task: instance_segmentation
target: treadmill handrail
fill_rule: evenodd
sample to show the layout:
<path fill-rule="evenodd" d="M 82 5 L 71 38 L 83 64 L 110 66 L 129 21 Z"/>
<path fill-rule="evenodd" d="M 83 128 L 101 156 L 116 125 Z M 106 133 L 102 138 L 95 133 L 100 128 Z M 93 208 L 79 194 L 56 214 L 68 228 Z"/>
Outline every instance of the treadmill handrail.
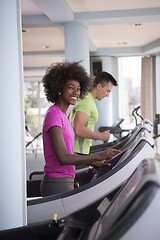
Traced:
<path fill-rule="evenodd" d="M 142 141 L 141 143 L 137 145 L 131 154 L 125 159 L 123 159 L 122 163 L 121 163 L 114 168 L 113 168 L 109 171 L 105 173 L 105 174 L 98 178 L 94 181 L 87 184 L 83 185 L 79 188 L 77 188 L 71 191 L 64 193 L 57 194 L 41 198 L 37 199 L 29 200 L 27 202 L 27 206 L 44 203 L 44 202 L 48 202 L 61 198 L 61 199 L 66 198 L 70 196 L 84 191 L 98 184 L 111 176 L 117 172 L 126 164 L 130 161 L 137 155 L 137 151 L 139 152 L 145 145 L 146 143 L 147 145 L 146 141 Z M 124 155 L 122 153 L 118 153 L 120 154 Z M 117 157 L 118 155 L 114 156 Z"/>

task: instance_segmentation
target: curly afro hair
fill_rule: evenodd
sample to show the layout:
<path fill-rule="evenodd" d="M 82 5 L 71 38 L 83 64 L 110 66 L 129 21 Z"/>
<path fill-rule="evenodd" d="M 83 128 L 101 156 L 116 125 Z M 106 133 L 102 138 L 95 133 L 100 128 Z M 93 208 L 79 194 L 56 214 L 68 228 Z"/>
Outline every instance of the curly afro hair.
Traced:
<path fill-rule="evenodd" d="M 80 99 L 81 98 L 82 99 L 91 86 L 91 79 L 88 75 L 84 68 L 80 65 L 80 62 L 62 62 L 64 63 L 60 63 L 52 64 L 46 71 L 46 73 L 42 80 L 45 94 L 48 101 L 54 103 L 55 103 L 59 93 L 61 93 L 65 83 L 69 80 L 75 80 L 79 82 L 81 87 Z"/>

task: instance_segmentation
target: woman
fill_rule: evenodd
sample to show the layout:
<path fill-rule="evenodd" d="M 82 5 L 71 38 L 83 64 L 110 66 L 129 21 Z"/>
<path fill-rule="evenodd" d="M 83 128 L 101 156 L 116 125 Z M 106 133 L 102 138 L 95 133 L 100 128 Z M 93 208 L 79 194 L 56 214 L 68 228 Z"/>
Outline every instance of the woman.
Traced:
<path fill-rule="evenodd" d="M 100 166 L 107 165 L 105 158 L 110 159 L 114 154 L 115 149 L 110 149 L 98 154 L 85 156 L 74 154 L 73 147 L 74 149 L 74 132 L 69 122 L 66 114 L 67 110 L 70 105 L 75 105 L 78 98 L 82 98 L 88 90 L 90 85 L 91 80 L 87 74 L 82 66 L 76 62 L 71 63 L 59 63 L 48 68 L 45 75 L 43 79 L 43 85 L 47 100 L 54 104 L 47 111 L 44 119 L 43 128 L 43 140 L 44 152 L 45 160 L 44 173 L 43 179 L 41 185 L 41 190 L 42 196 L 46 196 L 71 190 L 74 188 L 75 169 L 75 165 L 93 165 Z"/>

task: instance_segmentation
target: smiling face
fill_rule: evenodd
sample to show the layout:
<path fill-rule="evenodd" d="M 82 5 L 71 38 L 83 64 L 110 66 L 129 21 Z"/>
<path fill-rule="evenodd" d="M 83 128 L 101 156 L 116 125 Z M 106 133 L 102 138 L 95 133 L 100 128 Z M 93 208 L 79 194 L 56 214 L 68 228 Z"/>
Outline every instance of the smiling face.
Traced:
<path fill-rule="evenodd" d="M 74 80 L 68 80 L 65 84 L 62 91 L 61 96 L 61 97 L 65 103 L 66 104 L 71 105 L 69 104 L 74 105 L 75 105 L 80 95 L 80 88 L 81 90 L 80 83 L 78 81 Z"/>
<path fill-rule="evenodd" d="M 107 82 L 109 83 L 104 83 L 103 86 L 100 82 L 97 86 L 97 88 L 96 99 L 101 100 L 105 97 L 108 97 L 110 93 L 112 90 L 113 86 L 112 82 Z"/>

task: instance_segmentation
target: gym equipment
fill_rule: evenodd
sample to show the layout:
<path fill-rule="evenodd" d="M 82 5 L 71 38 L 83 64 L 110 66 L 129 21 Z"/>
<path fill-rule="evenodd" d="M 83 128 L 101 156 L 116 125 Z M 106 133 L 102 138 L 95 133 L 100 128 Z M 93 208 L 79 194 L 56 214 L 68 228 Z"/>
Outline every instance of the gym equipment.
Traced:
<path fill-rule="evenodd" d="M 130 138 L 135 134 L 137 134 L 136 131 L 140 131 L 141 128 L 144 128 L 149 131 L 148 132 L 152 133 L 154 127 L 150 121 L 146 119 L 143 118 L 138 112 L 138 111 L 140 108 L 140 106 L 139 106 L 133 110 L 132 113 L 133 117 L 135 118 L 136 124 L 135 128 L 131 130 L 131 129 L 129 130 L 121 129 L 119 125 L 122 123 L 123 119 L 119 119 L 117 125 L 115 126 L 115 130 L 113 127 L 113 131 L 112 129 L 111 133 L 115 132 L 114 133 L 116 137 L 116 128 L 117 130 L 117 135 L 119 132 L 121 137 L 117 137 L 119 138 L 118 139 L 111 142 L 104 142 L 103 144 L 95 145 L 90 147 L 90 152 L 91 154 L 94 153 L 104 150 L 108 148 L 113 148 L 120 149 L 122 145 L 126 143 L 127 140 L 128 142 Z M 109 128 L 107 127 L 101 127 L 100 126 L 99 131 L 103 132 L 101 131 L 109 130 Z M 129 133 L 125 136 L 121 136 L 122 132 L 126 132 L 125 131 Z M 137 116 L 141 118 L 141 122 L 139 125 L 138 123 Z"/>
<path fill-rule="evenodd" d="M 122 133 L 124 132 L 128 132 L 132 131 L 129 129 L 122 129 L 120 125 L 124 120 L 125 119 L 120 118 L 118 119 L 114 122 L 112 126 L 103 126 L 99 127 L 99 131 L 102 132 L 108 130 L 110 130 L 110 133 L 114 135 L 114 137 L 118 138 L 118 139 L 122 137 Z M 138 111 L 140 108 L 140 106 L 139 106 L 135 108 L 132 112 L 133 117 L 135 118 L 136 126 L 138 125 L 137 117 L 136 117 L 135 113 L 142 119 L 140 120 L 144 120 L 144 119 L 138 112 Z"/>
<path fill-rule="evenodd" d="M 159 240 L 160 232 L 159 224 L 160 218 L 160 207 L 159 203 L 160 195 L 160 162 L 154 159 L 144 159 L 135 170 L 128 180 L 126 182 L 119 190 L 110 202 L 109 196 L 107 195 L 99 201 L 71 215 L 64 219 L 65 225 L 57 240 L 64 239 L 94 240 L 103 240 L 107 239 L 118 240 L 116 239 L 126 240 L 143 239 L 148 240 L 152 239 Z"/>
<path fill-rule="evenodd" d="M 120 118 L 118 119 L 114 122 L 112 126 L 105 126 L 105 127 L 103 126 L 99 127 L 99 131 L 102 132 L 108 130 L 110 130 L 110 134 L 113 134 L 116 138 L 120 138 L 122 133 L 124 132 L 128 132 L 131 130 L 126 129 L 122 129 L 120 126 L 120 124 L 125 120 L 121 118 Z"/>
<path fill-rule="evenodd" d="M 152 131 L 153 127 L 149 124 L 145 122 L 142 122 L 142 123 L 138 125 L 127 135 L 123 137 L 118 140 L 112 142 L 108 142 L 101 144 L 93 146 L 90 147 L 90 152 L 91 154 L 94 153 L 102 151 L 108 148 L 113 148 L 120 149 L 125 145 L 132 141 L 140 131 L 146 130 L 150 133 L 152 133 Z"/>
<path fill-rule="evenodd" d="M 124 240 L 144 239 L 149 240 L 152 238 L 155 240 L 159 240 L 160 230 L 159 226 L 160 216 L 160 207 L 159 203 L 160 195 L 160 162 L 154 159 L 149 158 L 142 161 L 131 175 L 112 198 L 109 193 L 107 194 L 95 202 L 78 211 L 63 218 L 58 219 L 57 213 L 53 215 L 53 220 L 46 221 L 18 228 L 0 231 L 0 239 L 9 239 L 14 237 L 18 240 L 35 239 L 51 239 L 64 240 L 68 239 L 72 240 L 76 239 L 83 240 L 101 240 L 110 239 L 115 240 L 119 239 Z"/>
<path fill-rule="evenodd" d="M 103 151 L 108 148 L 115 148 L 121 150 L 123 150 L 127 148 L 130 143 L 131 142 L 132 142 L 139 133 L 145 131 L 145 130 L 149 132 L 150 132 L 150 130 L 147 125 L 143 124 L 145 125 L 139 125 L 127 136 L 122 139 L 117 144 L 117 142 L 111 146 L 112 145 L 106 147 L 106 144 L 105 144 L 94 146 L 94 148 L 92 148 L 92 153 Z M 41 196 L 40 193 L 40 183 L 42 179 L 44 171 L 35 171 L 31 173 L 29 177 L 29 180 L 27 180 L 27 195 L 28 197 L 32 197 Z M 89 169 L 88 168 L 86 165 L 79 165 L 81 166 L 76 166 L 76 176 L 78 176 L 82 173 L 87 173 L 85 172 Z M 39 191 L 39 195 L 37 194 Z M 83 177 L 85 177 L 84 175 Z M 79 177 L 78 178 L 79 180 Z"/>
<path fill-rule="evenodd" d="M 81 179 L 83 185 L 69 192 L 54 195 L 47 197 L 30 200 L 27 201 L 28 223 L 29 224 L 47 220 L 52 218 L 53 212 L 57 213 L 58 217 L 61 218 L 66 216 L 93 203 L 107 194 L 120 187 L 130 176 L 137 167 L 140 162 L 147 156 L 151 158 L 155 156 L 156 151 L 153 139 L 146 129 L 145 131 L 139 133 L 132 142 L 128 145 L 127 149 L 125 149 L 112 158 L 110 167 L 97 168 L 96 170 L 88 170 Z"/>

